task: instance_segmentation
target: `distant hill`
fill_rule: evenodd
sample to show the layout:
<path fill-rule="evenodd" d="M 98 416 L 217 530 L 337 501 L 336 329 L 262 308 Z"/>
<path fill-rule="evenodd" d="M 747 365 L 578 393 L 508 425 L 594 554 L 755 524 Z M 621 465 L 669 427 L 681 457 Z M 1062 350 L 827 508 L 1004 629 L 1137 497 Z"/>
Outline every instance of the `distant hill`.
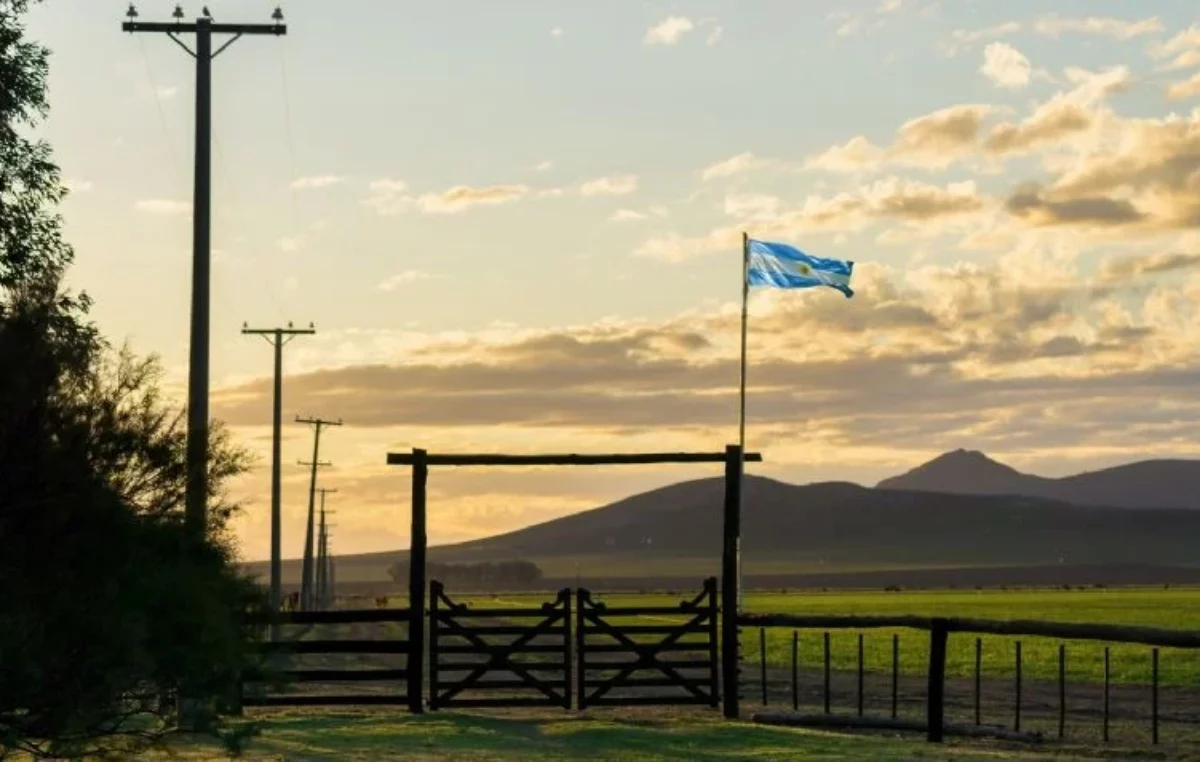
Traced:
<path fill-rule="evenodd" d="M 882 481 L 876 487 L 880 489 L 946 493 L 969 495 L 1016 495 L 1041 498 L 1082 505 L 1103 505 L 1130 508 L 1200 508 L 1200 460 L 1148 460 L 1060 478 L 1049 478 L 1022 473 L 977 451 L 957 450 L 942 455 L 908 472 Z"/>
<path fill-rule="evenodd" d="M 743 514 L 743 539 L 748 573 L 766 574 L 897 568 L 1106 566 L 1125 564 L 1194 565 L 1200 543 L 1200 510 L 1084 507 L 1046 498 L 1005 495 L 977 495 L 871 488 L 836 482 L 796 486 L 765 478 L 747 476 Z M 462 562 L 522 558 L 536 561 L 550 577 L 643 577 L 648 579 L 718 574 L 721 543 L 723 481 L 717 478 L 684 482 L 632 496 L 608 505 L 481 540 L 431 548 L 429 560 Z M 338 558 L 338 579 L 344 581 L 386 579 L 386 565 L 406 557 L 407 551 Z M 980 465 L 998 475 L 1007 467 Z"/>

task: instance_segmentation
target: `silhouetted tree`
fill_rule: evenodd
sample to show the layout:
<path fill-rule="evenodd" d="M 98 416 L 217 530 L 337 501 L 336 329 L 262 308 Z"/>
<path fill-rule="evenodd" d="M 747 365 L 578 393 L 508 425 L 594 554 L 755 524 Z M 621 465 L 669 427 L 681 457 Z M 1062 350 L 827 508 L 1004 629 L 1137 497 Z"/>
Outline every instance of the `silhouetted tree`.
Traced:
<path fill-rule="evenodd" d="M 67 293 L 61 280 L 74 255 L 63 239 L 55 206 L 66 193 L 47 145 L 24 136 L 44 112 L 48 51 L 22 38 L 26 0 L 0 0 L 0 756 L 14 749 L 65 758 L 108 751 L 124 758 L 171 727 L 173 713 L 156 700 L 164 691 L 179 688 L 190 695 L 217 696 L 230 689 L 246 659 L 251 631 L 242 625 L 244 613 L 264 609 L 264 593 L 238 570 L 227 524 L 236 507 L 223 495 L 222 486 L 248 466 L 246 453 L 232 446 L 225 430 L 217 426 L 210 442 L 213 509 L 206 538 L 184 532 L 182 500 L 185 470 L 185 437 L 179 412 L 164 404 L 158 391 L 159 367 L 155 360 L 138 360 L 129 350 L 112 351 L 89 320 L 87 295 Z"/>

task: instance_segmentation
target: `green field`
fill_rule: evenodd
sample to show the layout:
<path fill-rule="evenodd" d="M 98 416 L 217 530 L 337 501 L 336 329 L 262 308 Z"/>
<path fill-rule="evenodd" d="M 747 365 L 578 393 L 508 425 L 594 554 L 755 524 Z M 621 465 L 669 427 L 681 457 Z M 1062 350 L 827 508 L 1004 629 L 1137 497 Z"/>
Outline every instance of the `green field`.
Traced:
<path fill-rule="evenodd" d="M 242 758 L 254 762 L 281 760 L 313 762 L 320 760 L 422 760 L 556 762 L 575 759 L 638 762 L 821 760 L 825 762 L 868 760 L 1005 760 L 1104 759 L 1107 755 L 1091 756 L 1081 749 L 1066 757 L 1061 747 L 1054 753 L 976 742 L 935 747 L 914 736 L 889 738 L 760 726 L 741 722 L 727 722 L 710 715 L 623 714 L 608 716 L 580 716 L 538 712 L 476 714 L 448 712 L 415 717 L 403 712 L 323 712 L 296 710 L 261 714 L 263 731 Z M 147 754 L 143 760 L 227 760 L 215 744 L 185 741 L 172 744 L 171 753 Z"/>
<path fill-rule="evenodd" d="M 1200 630 L 1200 589 L 1102 589 L 1072 590 L 864 592 L 748 594 L 743 605 L 746 612 L 827 615 L 908 615 L 1001 619 L 1032 619 Z M 892 634 L 899 635 L 902 673 L 925 674 L 929 634 L 911 630 L 868 630 L 864 632 L 864 660 L 867 671 L 891 670 Z M 1111 645 L 1111 676 L 1114 683 L 1141 684 L 1151 681 L 1151 649 L 1142 645 Z M 1023 677 L 1030 680 L 1057 680 L 1059 640 L 1022 637 Z M 1074 641 L 1067 644 L 1067 677 L 1072 682 L 1100 682 L 1103 678 L 1103 642 Z M 1160 648 L 1160 681 L 1162 685 L 1195 685 L 1200 671 L 1200 651 Z M 1015 674 L 1015 637 L 984 635 L 982 639 L 984 678 L 1002 678 Z M 974 674 L 975 636 L 954 634 L 948 645 L 947 674 L 951 677 L 968 677 Z M 844 630 L 831 632 L 831 659 L 834 670 L 857 669 L 857 631 Z M 791 666 L 791 629 L 767 627 L 767 663 L 774 666 Z M 594 596 L 611 606 L 674 606 L 683 596 L 614 594 Z M 822 632 L 803 630 L 800 634 L 800 660 L 803 668 L 819 668 L 823 661 Z M 548 596 L 523 594 L 462 599 L 480 605 L 528 606 Z M 741 634 L 744 661 L 756 665 L 761 659 L 759 630 L 746 628 Z"/>

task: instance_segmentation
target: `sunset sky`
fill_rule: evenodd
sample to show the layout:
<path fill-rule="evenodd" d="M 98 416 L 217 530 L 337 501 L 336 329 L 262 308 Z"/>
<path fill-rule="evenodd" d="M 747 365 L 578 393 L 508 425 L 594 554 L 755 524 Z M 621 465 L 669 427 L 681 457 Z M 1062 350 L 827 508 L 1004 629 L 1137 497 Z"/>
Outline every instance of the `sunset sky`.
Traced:
<path fill-rule="evenodd" d="M 551 0 L 338 3 L 290 0 L 286 38 L 242 38 L 214 62 L 212 411 L 263 458 L 236 490 L 248 509 L 237 525 L 246 558 L 264 558 L 268 546 L 271 348 L 239 327 L 316 322 L 317 335 L 295 339 L 284 354 L 284 555 L 294 558 L 301 548 L 312 430 L 290 421 L 298 414 L 345 420 L 322 439 L 337 553 L 407 547 L 408 471 L 383 465 L 387 451 L 566 451 L 719 450 L 737 437 L 738 314 L 741 232 L 856 262 L 853 300 L 830 290 L 755 293 L 751 302 L 748 445 L 767 459 L 752 471 L 789 481 L 852 480 L 869 484 L 957 446 L 982 450 L 1018 468 L 1052 476 L 1139 458 L 1200 455 L 1200 16 L 1193 2 L 987 2 L 983 0 L 578 2 Z M 74 191 L 62 210 L 78 257 L 70 281 L 96 299 L 94 314 L 108 337 L 161 356 L 181 400 L 186 376 L 191 256 L 193 61 L 164 35 L 123 35 L 124 1 L 49 0 L 31 15 L 30 33 L 51 47 L 51 117 L 42 129 Z M 715 468 L 434 472 L 431 480 L 430 541 L 470 539 L 563 515 L 671 481 L 720 473 Z M 267 21 L 274 4 L 263 0 L 208 3 L 218 21 Z M 142 20 L 168 20 L 173 2 L 139 2 Z"/>

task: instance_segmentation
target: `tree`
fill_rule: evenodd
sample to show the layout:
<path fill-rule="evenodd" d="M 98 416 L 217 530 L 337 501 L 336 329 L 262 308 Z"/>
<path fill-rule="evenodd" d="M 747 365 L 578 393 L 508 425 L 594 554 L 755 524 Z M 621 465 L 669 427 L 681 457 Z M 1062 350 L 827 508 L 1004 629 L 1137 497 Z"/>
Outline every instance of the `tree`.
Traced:
<path fill-rule="evenodd" d="M 48 146 L 23 135 L 46 112 L 45 87 L 48 51 L 24 39 L 21 21 L 27 0 L 0 0 L 0 623 L 0 758 L 14 748 L 63 758 L 107 751 L 126 759 L 139 744 L 159 739 L 175 722 L 171 707 L 158 704 L 161 693 L 178 688 L 189 695 L 216 696 L 230 690 L 250 656 L 253 635 L 243 615 L 266 610 L 266 594 L 238 570 L 227 522 L 238 508 L 224 496 L 222 486 L 248 466 L 248 457 L 218 424 L 210 439 L 211 518 L 205 537 L 186 532 L 182 502 L 186 470 L 183 412 L 164 403 L 158 385 L 162 374 L 155 358 L 140 360 L 129 349 L 113 350 L 88 319 L 89 299 L 65 292 L 61 282 L 74 254 L 63 238 L 56 206 L 65 193 Z"/>

